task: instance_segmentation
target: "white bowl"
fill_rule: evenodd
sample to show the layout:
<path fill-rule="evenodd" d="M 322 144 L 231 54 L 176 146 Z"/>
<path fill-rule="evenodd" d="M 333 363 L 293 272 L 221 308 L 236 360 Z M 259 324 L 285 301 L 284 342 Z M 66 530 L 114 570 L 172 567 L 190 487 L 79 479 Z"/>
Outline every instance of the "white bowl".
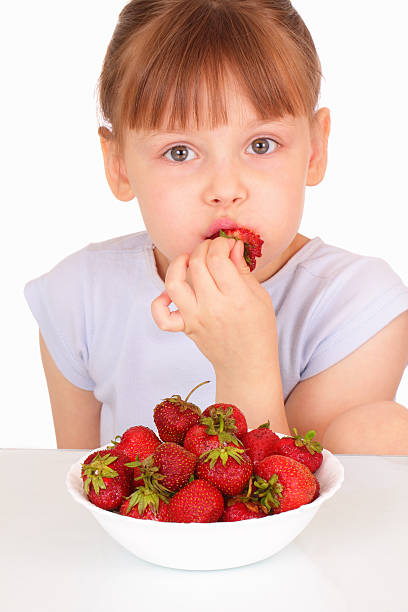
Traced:
<path fill-rule="evenodd" d="M 73 499 L 89 510 L 102 527 L 118 542 L 129 551 L 141 559 L 166 567 L 188 570 L 212 570 L 232 568 L 250 564 L 270 557 L 290 543 L 310 522 L 324 502 L 334 495 L 341 486 L 344 479 L 344 468 L 338 459 L 327 450 L 323 448 L 323 463 L 315 473 L 320 483 L 320 496 L 314 501 L 293 510 L 262 518 L 233 522 L 199 523 L 171 523 L 137 519 L 99 508 L 89 501 L 83 489 L 83 482 L 81 478 L 81 466 L 91 450 L 71 466 L 66 477 L 66 486 Z M 104 450 L 106 445 L 95 450 Z"/>

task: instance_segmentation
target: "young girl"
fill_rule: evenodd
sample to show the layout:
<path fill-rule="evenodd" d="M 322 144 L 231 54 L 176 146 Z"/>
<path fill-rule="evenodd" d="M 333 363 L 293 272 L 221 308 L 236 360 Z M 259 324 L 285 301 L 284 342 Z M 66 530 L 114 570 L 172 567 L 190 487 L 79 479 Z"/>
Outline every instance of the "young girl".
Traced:
<path fill-rule="evenodd" d="M 234 403 L 244 411 L 251 429 L 269 420 L 272 430 L 288 434 L 316 429 L 316 438 L 332 452 L 408 454 L 408 411 L 393 401 L 408 360 L 408 289 L 384 260 L 353 253 L 299 233 L 306 187 L 320 184 L 326 172 L 330 109 L 317 107 L 322 69 L 310 33 L 289 0 L 135 0 L 124 6 L 106 54 L 99 82 L 99 100 L 103 121 L 99 131 L 107 180 L 114 195 L 123 202 L 137 198 L 147 230 L 88 245 L 59 262 L 51 271 L 25 284 L 25 297 L 40 327 L 40 348 L 49 391 L 58 448 L 93 448 L 106 443 L 133 425 L 144 424 L 154 429 L 153 408 L 164 398 L 176 394 L 185 397 L 194 386 L 209 379 L 190 399 L 203 409 L 214 402 Z M 249 228 L 263 239 L 262 252 L 251 272 L 244 257 L 243 241 L 216 235 L 219 229 Z"/>

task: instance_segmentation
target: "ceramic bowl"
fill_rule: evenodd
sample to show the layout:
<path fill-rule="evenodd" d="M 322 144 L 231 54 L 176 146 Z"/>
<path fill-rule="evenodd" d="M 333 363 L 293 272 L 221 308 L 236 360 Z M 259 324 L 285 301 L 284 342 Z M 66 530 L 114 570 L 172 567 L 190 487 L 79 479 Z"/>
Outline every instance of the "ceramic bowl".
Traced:
<path fill-rule="evenodd" d="M 72 465 L 66 476 L 66 486 L 73 499 L 87 509 L 110 536 L 129 551 L 143 560 L 166 567 L 188 570 L 212 570 L 232 568 L 247 565 L 272 556 L 293 541 L 299 533 L 305 529 L 323 504 L 335 494 L 341 486 L 344 479 L 344 469 L 339 460 L 327 450 L 323 449 L 323 463 L 315 473 L 320 483 L 320 495 L 315 501 L 293 510 L 261 518 L 234 522 L 198 523 L 171 523 L 137 519 L 101 509 L 90 502 L 85 494 L 81 477 L 81 465 L 92 451 L 88 452 Z M 107 445 L 94 450 L 105 449 Z"/>

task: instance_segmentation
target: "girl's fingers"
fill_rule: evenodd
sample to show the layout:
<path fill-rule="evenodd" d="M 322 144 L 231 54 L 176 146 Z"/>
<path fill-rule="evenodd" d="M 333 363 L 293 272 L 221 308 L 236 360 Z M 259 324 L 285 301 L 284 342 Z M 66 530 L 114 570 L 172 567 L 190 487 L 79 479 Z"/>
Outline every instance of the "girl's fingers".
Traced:
<path fill-rule="evenodd" d="M 242 293 L 246 289 L 246 284 L 243 276 L 249 274 L 249 269 L 243 257 L 243 242 L 221 237 L 213 240 L 208 250 L 207 259 L 207 266 L 210 273 L 220 292 L 225 295 L 237 295 Z"/>
<path fill-rule="evenodd" d="M 165 288 L 168 295 L 177 307 L 187 316 L 195 311 L 197 306 L 197 300 L 194 291 L 186 280 L 190 254 L 183 254 L 178 256 L 173 260 L 170 263 L 167 270 L 165 280 Z"/>
<path fill-rule="evenodd" d="M 166 331 L 178 332 L 179 331 L 184 331 L 185 327 L 184 319 L 179 311 L 170 311 L 168 307 L 172 301 L 167 292 L 163 291 L 151 304 L 151 310 L 154 321 L 161 330 Z"/>
<path fill-rule="evenodd" d="M 212 242 L 207 239 L 198 245 L 190 256 L 188 266 L 189 273 L 196 297 L 198 303 L 202 303 L 206 299 L 214 299 L 219 290 L 207 266 L 207 259 L 208 251 Z"/>

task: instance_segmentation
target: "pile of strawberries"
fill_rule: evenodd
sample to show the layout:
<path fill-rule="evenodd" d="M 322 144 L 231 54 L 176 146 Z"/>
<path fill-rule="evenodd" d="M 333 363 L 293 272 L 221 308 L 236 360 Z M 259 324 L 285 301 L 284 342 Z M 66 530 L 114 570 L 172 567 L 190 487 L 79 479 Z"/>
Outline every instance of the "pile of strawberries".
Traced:
<path fill-rule="evenodd" d="M 154 407 L 154 420 L 161 439 L 150 428 L 140 425 L 132 427 L 116 438 L 107 449 L 93 452 L 86 458 L 81 467 L 83 486 L 90 502 L 101 508 L 135 518 L 169 522 L 200 522 L 233 521 L 264 517 L 294 509 L 314 501 L 319 495 L 319 483 L 314 473 L 322 463 L 322 446 L 313 440 L 316 431 L 311 430 L 302 438 L 294 427 L 294 435 L 281 438 L 269 429 L 269 422 L 249 432 L 244 414 L 234 405 L 220 403 L 209 406 L 201 413 L 199 406 L 187 401 L 194 390 L 210 381 L 205 381 L 193 389 L 184 401 L 178 394 L 165 399 Z"/>

